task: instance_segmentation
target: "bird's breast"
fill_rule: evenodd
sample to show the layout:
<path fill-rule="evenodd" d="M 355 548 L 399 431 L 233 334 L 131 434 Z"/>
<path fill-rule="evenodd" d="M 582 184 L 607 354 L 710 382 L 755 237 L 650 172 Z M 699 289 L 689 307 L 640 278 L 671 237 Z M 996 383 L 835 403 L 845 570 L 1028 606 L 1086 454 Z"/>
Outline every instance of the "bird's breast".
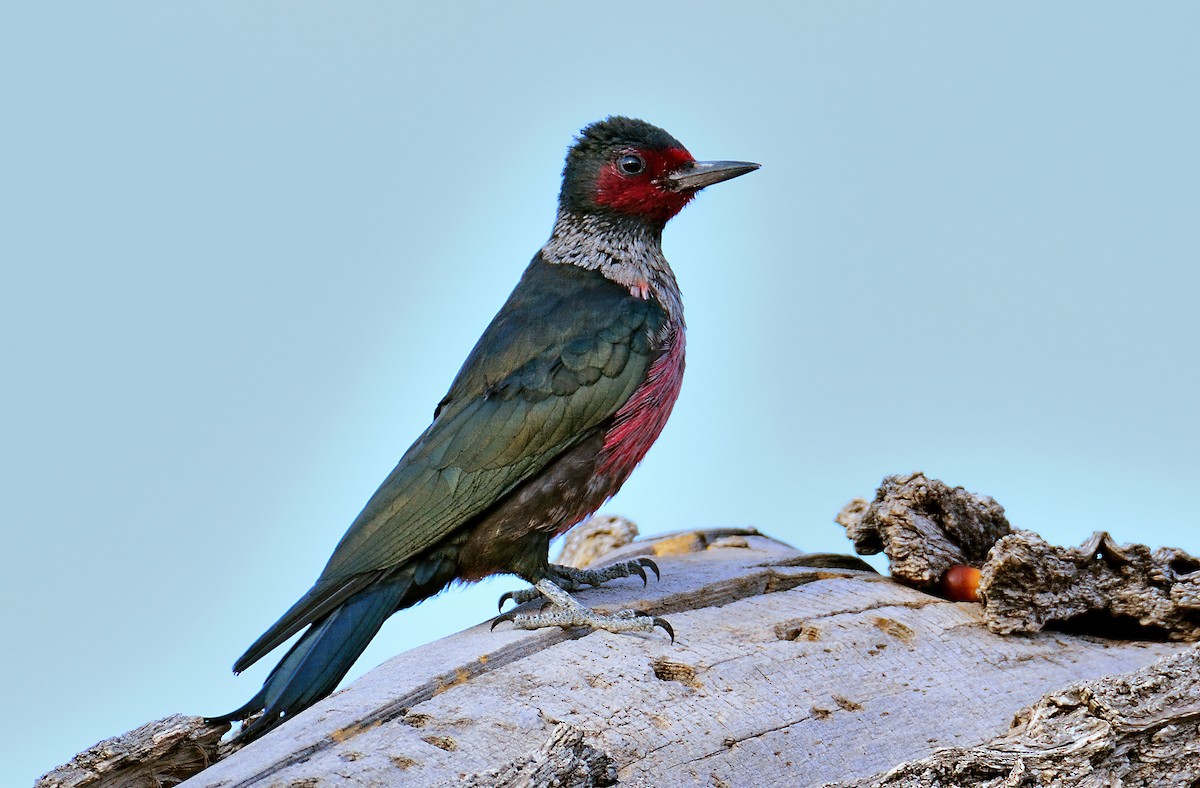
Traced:
<path fill-rule="evenodd" d="M 681 322 L 671 322 L 662 344 L 661 352 L 649 367 L 645 380 L 616 413 L 611 427 L 606 432 L 598 469 L 599 475 L 613 478 L 619 487 L 641 460 L 659 436 L 665 426 L 680 391 L 685 365 L 685 331 Z"/>

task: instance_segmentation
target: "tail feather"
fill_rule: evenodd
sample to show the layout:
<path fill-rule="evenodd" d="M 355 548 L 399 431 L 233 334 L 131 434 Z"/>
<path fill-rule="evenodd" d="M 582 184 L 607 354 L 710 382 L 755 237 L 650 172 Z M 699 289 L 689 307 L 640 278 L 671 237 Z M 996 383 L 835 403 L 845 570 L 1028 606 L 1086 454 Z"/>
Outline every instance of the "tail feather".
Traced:
<path fill-rule="evenodd" d="M 418 602 L 404 599 L 413 588 L 412 572 L 408 571 L 383 583 L 378 583 L 358 593 L 320 620 L 313 623 L 268 676 L 261 690 L 247 704 L 228 714 L 208 719 L 217 723 L 239 720 L 260 709 L 264 712 L 243 729 L 241 737 L 256 738 L 333 691 L 390 615 L 398 609 Z"/>
<path fill-rule="evenodd" d="M 295 634 L 309 625 L 319 621 L 358 593 L 371 586 L 381 575 L 377 574 L 358 576 L 343 581 L 341 585 L 333 588 L 319 583 L 294 604 L 274 625 L 260 636 L 235 663 L 233 669 L 235 673 L 240 673 Z"/>
<path fill-rule="evenodd" d="M 255 739 L 332 692 L 380 629 L 385 620 L 398 610 L 412 606 L 438 593 L 457 576 L 456 552 L 446 549 L 399 567 L 349 580 L 321 597 L 316 586 L 265 633 L 235 665 L 235 671 L 257 659 L 309 622 L 308 628 L 268 676 L 259 692 L 247 703 L 233 712 L 208 719 L 213 722 L 245 720 L 261 710 L 261 715 L 252 718 L 241 730 L 238 738 L 244 741 Z"/>

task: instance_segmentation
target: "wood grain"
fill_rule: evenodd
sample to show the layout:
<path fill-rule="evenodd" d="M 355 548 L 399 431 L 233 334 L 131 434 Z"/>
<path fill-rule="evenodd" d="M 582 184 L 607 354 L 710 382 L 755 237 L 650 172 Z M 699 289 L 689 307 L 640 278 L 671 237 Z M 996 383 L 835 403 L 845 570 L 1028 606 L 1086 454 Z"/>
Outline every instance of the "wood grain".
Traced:
<path fill-rule="evenodd" d="M 679 636 L 674 645 L 663 634 L 619 635 L 581 630 L 525 632 L 479 626 L 400 655 L 261 739 L 184 783 L 191 788 L 225 788 L 339 785 L 388 786 L 476 785 L 807 786 L 866 779 L 945 748 L 975 748 L 1005 733 L 1017 712 L 1076 681 L 1136 670 L 1189 647 L 1179 643 L 1110 641 L 1051 632 L 1005 637 L 987 631 L 979 604 L 947 602 L 865 570 L 831 567 L 828 555 L 807 566 L 805 554 L 748 530 L 693 532 L 627 545 L 607 558 L 653 555 L 662 569 L 663 580 L 644 589 L 635 577 L 577 595 L 582 602 L 610 610 L 628 606 L 669 618 Z"/>

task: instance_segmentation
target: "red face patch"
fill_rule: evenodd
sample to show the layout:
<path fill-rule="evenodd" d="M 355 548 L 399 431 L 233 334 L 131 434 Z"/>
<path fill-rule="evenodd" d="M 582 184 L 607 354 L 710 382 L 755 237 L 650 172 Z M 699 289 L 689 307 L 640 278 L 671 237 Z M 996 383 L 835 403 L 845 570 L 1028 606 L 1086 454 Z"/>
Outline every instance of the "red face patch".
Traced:
<path fill-rule="evenodd" d="M 596 203 L 620 212 L 643 217 L 649 220 L 664 224 L 681 210 L 695 195 L 690 192 L 676 192 L 662 185 L 662 177 L 695 159 L 684 148 L 670 148 L 662 150 L 650 150 L 630 148 L 603 166 L 598 177 L 594 198 Z M 639 171 L 637 165 L 639 160 L 642 166 Z"/>

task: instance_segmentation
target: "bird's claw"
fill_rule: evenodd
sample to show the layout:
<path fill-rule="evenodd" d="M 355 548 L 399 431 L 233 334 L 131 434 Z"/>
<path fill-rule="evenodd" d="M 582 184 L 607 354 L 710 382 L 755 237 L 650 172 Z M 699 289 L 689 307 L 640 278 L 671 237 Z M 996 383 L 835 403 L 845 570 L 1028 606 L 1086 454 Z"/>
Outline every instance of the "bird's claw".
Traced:
<path fill-rule="evenodd" d="M 634 618 L 640 617 L 643 618 L 650 618 L 652 622 L 652 627 L 661 627 L 670 637 L 672 645 L 675 641 L 675 634 L 673 628 L 668 621 L 660 617 L 652 616 L 648 611 L 638 610 L 631 610 L 629 611 L 621 611 L 616 615 L 627 614 L 632 614 L 627 617 Z"/>
<path fill-rule="evenodd" d="M 628 615 L 614 614 L 612 619 L 634 623 L 638 619 L 649 618 L 651 623 L 648 630 L 638 627 L 617 627 L 609 628 L 594 620 L 580 622 L 571 620 L 547 622 L 539 621 L 540 615 L 509 613 L 495 617 L 488 628 L 493 632 L 500 623 L 512 622 L 515 629 L 530 630 L 554 627 L 565 629 L 577 626 L 589 627 L 593 629 L 603 629 L 613 632 L 636 631 L 649 631 L 656 627 L 662 628 L 669 637 L 671 643 L 675 644 L 675 633 L 670 623 L 663 618 L 643 615 L 639 612 L 631 615 L 634 611 L 620 611 Z"/>
<path fill-rule="evenodd" d="M 649 568 L 655 575 L 656 581 L 661 581 L 661 573 L 656 563 L 651 559 L 644 557 L 640 557 L 629 567 L 642 578 L 644 587 L 648 586 L 648 578 L 644 568 Z"/>
<path fill-rule="evenodd" d="M 490 626 L 490 631 L 494 631 L 497 625 L 501 623 L 513 621 L 516 617 L 516 613 L 512 612 L 500 615 L 494 618 Z"/>
<path fill-rule="evenodd" d="M 661 574 L 655 562 L 645 557 L 618 562 L 594 569 L 579 569 L 565 566 L 551 565 L 551 578 L 564 589 L 575 590 L 584 585 L 599 586 L 611 580 L 636 575 L 642 579 L 644 587 L 648 584 L 647 568 L 654 572 L 656 580 L 661 579 Z"/>
<path fill-rule="evenodd" d="M 661 573 L 656 563 L 649 558 L 641 557 L 596 569 L 579 569 L 565 566 L 551 565 L 547 578 L 563 591 L 575 591 L 585 585 L 597 587 L 610 580 L 635 575 L 643 579 L 643 588 L 648 586 L 647 568 L 654 573 L 657 581 L 661 579 Z M 503 593 L 498 601 L 498 609 L 502 610 L 505 603 L 511 599 L 518 605 L 523 604 L 539 597 L 542 593 L 535 587 Z"/>
<path fill-rule="evenodd" d="M 648 578 L 644 568 L 639 561 L 639 563 L 631 566 L 631 570 L 639 576 L 640 576 L 643 581 L 643 586 L 644 588 L 648 586 Z"/>
<path fill-rule="evenodd" d="M 533 587 L 504 593 L 499 600 L 500 610 L 510 598 L 519 605 L 540 597 L 546 601 L 538 614 L 509 612 L 492 620 L 491 629 L 503 622 L 512 622 L 516 629 L 535 629 L 555 626 L 564 628 L 582 626 L 614 632 L 637 631 L 649 632 L 660 626 L 675 643 L 674 628 L 664 619 L 653 616 L 645 611 L 624 609 L 611 614 L 598 613 L 582 605 L 570 596 L 569 591 L 586 584 L 596 586 L 608 580 L 636 575 L 642 578 L 644 587 L 648 585 L 647 569 L 653 571 L 657 580 L 662 577 L 655 561 L 642 557 L 593 570 L 551 565 L 549 573 Z"/>
<path fill-rule="evenodd" d="M 601 613 L 581 605 L 567 593 L 547 580 L 541 580 L 537 586 L 551 602 L 536 614 L 518 613 L 514 611 L 496 617 L 491 624 L 492 631 L 499 624 L 506 621 L 511 622 L 516 629 L 528 630 L 555 627 L 564 628 L 581 627 L 618 633 L 635 631 L 650 632 L 657 627 L 663 628 L 674 644 L 675 636 L 673 628 L 665 619 L 653 616 L 646 611 L 629 609 L 623 609 L 610 614 Z"/>
<path fill-rule="evenodd" d="M 656 576 L 656 581 L 661 579 L 661 573 L 656 563 L 648 557 L 641 557 L 636 560 L 640 566 L 650 568 Z M 644 573 L 642 578 L 645 578 Z"/>
<path fill-rule="evenodd" d="M 534 587 L 520 589 L 503 593 L 499 600 L 498 609 L 502 611 L 505 602 L 511 600 L 520 605 L 541 597 L 541 593 Z"/>

